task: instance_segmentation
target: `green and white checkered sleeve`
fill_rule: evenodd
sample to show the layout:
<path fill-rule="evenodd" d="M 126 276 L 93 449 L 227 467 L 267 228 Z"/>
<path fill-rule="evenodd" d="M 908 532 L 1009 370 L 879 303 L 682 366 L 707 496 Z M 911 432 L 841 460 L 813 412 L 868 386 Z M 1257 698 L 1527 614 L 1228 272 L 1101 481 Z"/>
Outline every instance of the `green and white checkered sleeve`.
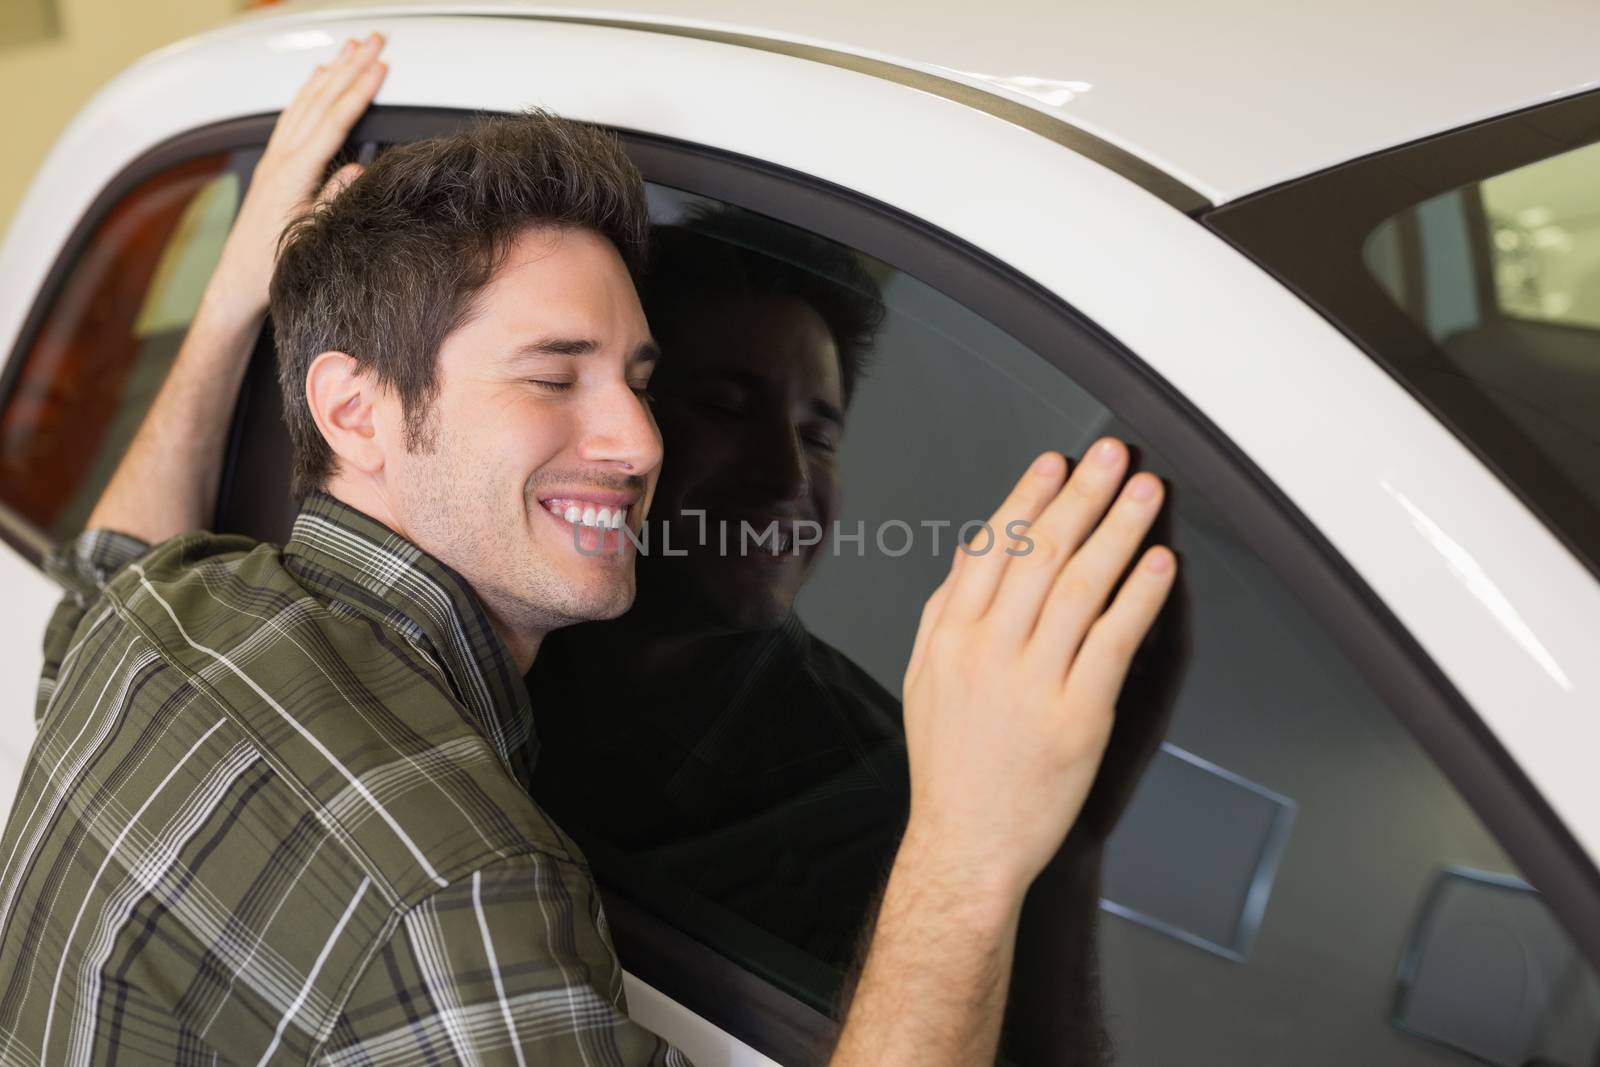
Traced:
<path fill-rule="evenodd" d="M 47 624 L 43 645 L 44 663 L 36 700 L 35 723 L 40 722 L 53 694 L 60 669 L 86 613 L 97 601 L 110 578 L 127 565 L 150 551 L 151 545 L 140 539 L 105 529 L 91 529 L 55 548 L 44 560 L 44 572 L 64 587 L 64 594 Z"/>
<path fill-rule="evenodd" d="M 355 984 L 318 1062 L 334 1067 L 450 1062 L 490 1065 L 594 1065 L 690 1067 L 684 1055 L 627 1017 L 619 962 L 603 929 L 597 893 L 588 873 L 574 864 L 542 854 L 524 854 L 500 860 L 452 882 L 409 910 Z"/>

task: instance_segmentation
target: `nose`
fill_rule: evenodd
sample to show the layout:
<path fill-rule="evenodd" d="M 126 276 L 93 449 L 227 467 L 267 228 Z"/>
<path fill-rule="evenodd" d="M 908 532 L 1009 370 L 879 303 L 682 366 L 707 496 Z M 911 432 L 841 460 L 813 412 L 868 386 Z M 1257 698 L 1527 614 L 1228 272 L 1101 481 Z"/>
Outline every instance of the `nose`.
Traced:
<path fill-rule="evenodd" d="M 804 500 L 810 494 L 811 474 L 806 447 L 799 428 L 790 418 L 761 420 L 759 431 L 753 435 L 745 465 L 751 486 L 772 501 L 786 503 Z"/>
<path fill-rule="evenodd" d="M 655 471 L 661 464 L 663 452 L 661 436 L 647 402 L 623 382 L 613 388 L 598 392 L 586 415 L 587 431 L 580 442 L 580 453 L 584 459 L 597 465 L 610 466 L 623 473 L 643 476 Z"/>

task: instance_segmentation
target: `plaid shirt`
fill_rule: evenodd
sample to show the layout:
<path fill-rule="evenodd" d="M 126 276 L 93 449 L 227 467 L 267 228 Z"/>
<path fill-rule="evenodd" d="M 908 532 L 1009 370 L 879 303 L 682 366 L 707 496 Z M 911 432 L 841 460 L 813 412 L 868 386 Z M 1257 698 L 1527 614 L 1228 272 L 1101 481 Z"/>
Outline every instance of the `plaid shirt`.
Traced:
<path fill-rule="evenodd" d="M 53 555 L 49 569 L 70 590 L 48 627 L 37 736 L 0 850 L 0 1067 L 24 1063 L 607 1064 L 686 1064 L 683 1056 L 626 1018 L 621 975 L 590 873 L 577 849 L 528 797 L 532 718 L 526 689 L 472 592 L 459 576 L 373 520 L 323 495 L 310 498 L 282 549 L 231 536 L 185 535 L 155 547 L 107 531 L 90 531 Z"/>

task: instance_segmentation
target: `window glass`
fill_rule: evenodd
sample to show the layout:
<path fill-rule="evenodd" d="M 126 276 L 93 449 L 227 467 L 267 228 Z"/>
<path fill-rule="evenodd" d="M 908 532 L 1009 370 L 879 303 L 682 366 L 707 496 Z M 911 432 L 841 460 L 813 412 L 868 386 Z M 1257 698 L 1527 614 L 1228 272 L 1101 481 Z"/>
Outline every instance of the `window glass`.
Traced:
<path fill-rule="evenodd" d="M 0 418 L 0 500 L 57 540 L 80 529 L 158 389 L 195 312 L 239 203 L 243 167 L 239 157 L 217 154 L 179 164 L 139 184 L 110 209 L 68 271 L 27 351 L 14 357 L 20 361 Z"/>
<path fill-rule="evenodd" d="M 639 600 L 625 617 L 551 634 L 530 677 L 540 733 L 537 796 L 581 844 L 604 884 L 822 1010 L 829 1011 L 854 958 L 905 817 L 906 778 L 898 688 L 923 600 L 946 572 L 956 535 L 983 544 L 980 522 L 1030 459 L 1045 447 L 1079 455 L 1099 434 L 1118 434 L 1172 487 L 1163 539 L 1184 559 L 1182 588 L 1133 666 L 1102 775 L 1067 845 L 1028 899 L 1003 1050 L 1009 1063 L 1119 1063 L 1344 1064 L 1591 1063 L 1600 1045 L 1600 988 L 1541 900 L 1371 688 L 1211 502 L 1093 395 L 999 328 L 907 272 L 775 221 L 658 186 L 651 188 L 657 235 L 643 300 L 665 355 L 653 386 L 667 456 L 638 562 Z"/>
<path fill-rule="evenodd" d="M 1502 312 L 1516 317 L 1600 330 L 1600 145 L 1592 145 L 1485 180 L 1480 186 L 1489 227 L 1489 248 L 1498 306 Z"/>
<path fill-rule="evenodd" d="M 1547 515 L 1590 515 L 1600 508 L 1600 226 L 1600 145 L 1589 145 L 1425 200 L 1385 220 L 1365 239 L 1364 261 L 1387 294 L 1430 340 L 1425 358 L 1405 363 L 1409 379 L 1466 429 L 1491 456 L 1522 455 L 1524 463 L 1501 468 L 1536 498 L 1567 497 L 1566 505 Z M 1595 527 L 1568 522 L 1566 532 L 1596 555 Z"/>
<path fill-rule="evenodd" d="M 1481 457 L 1588 567 L 1600 576 L 1600 306 L 1600 95 L 1592 91 L 1369 157 L 1213 210 L 1204 221 L 1262 263 L 1349 334 Z"/>

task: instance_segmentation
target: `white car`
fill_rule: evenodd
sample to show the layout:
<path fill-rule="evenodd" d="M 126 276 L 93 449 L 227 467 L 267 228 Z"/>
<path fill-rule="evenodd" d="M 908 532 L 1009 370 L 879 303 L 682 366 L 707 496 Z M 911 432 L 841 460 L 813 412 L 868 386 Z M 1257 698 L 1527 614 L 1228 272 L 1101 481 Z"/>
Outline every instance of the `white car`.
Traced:
<path fill-rule="evenodd" d="M 708 0 L 352 2 L 276 8 L 155 53 L 116 78 L 73 121 L 38 174 L 0 250 L 0 518 L 7 799 L 27 750 L 38 644 L 56 593 L 38 567 L 46 549 L 77 532 L 147 406 L 184 331 L 277 109 L 344 36 L 382 30 L 392 73 L 349 147 L 354 158 L 461 125 L 474 112 L 541 106 L 619 131 L 647 181 L 658 222 L 694 209 L 747 211 L 847 248 L 878 284 L 886 315 L 836 453 L 844 528 L 868 533 L 820 558 L 797 603 L 808 628 L 894 693 L 920 607 L 948 559 L 950 539 L 1044 446 L 1076 455 L 1101 432 L 1122 435 L 1171 487 L 1168 538 L 1183 559 L 1185 650 L 1148 668 L 1175 687 L 1175 714 L 1104 854 L 1096 954 L 1062 934 L 1071 894 L 1047 881 L 1029 899 L 1003 1057 L 1020 1064 L 1074 1061 L 1074 1032 L 1100 1016 L 1125 1064 L 1593 1064 L 1600 1042 L 1600 776 L 1600 7 L 1542 0 L 1511 9 L 1440 3 L 1134 5 L 738 4 Z M 791 910 L 775 922 L 642 863 L 596 861 L 636 1016 L 708 1065 L 822 1060 L 844 961 L 785 932 L 846 891 L 814 873 L 792 816 L 763 839 Z M 235 414 L 217 527 L 280 539 L 292 508 L 269 336 L 264 336 Z"/>

